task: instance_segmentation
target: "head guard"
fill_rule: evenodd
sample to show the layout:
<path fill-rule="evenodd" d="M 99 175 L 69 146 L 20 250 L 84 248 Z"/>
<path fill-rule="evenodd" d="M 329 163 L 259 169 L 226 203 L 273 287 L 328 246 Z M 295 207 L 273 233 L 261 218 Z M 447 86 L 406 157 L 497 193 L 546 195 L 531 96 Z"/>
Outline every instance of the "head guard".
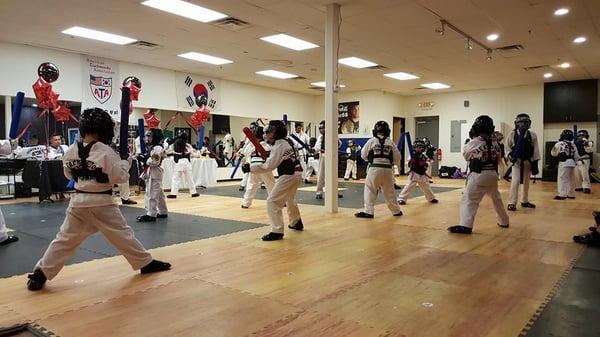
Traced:
<path fill-rule="evenodd" d="M 377 137 L 378 134 L 383 134 L 385 138 L 386 137 L 389 137 L 391 132 L 390 128 L 388 123 L 384 121 L 380 121 L 376 122 L 372 131 L 374 137 Z"/>
<path fill-rule="evenodd" d="M 108 112 L 100 108 L 91 108 L 83 111 L 81 115 L 79 126 L 79 131 L 82 138 L 89 134 L 97 134 L 99 141 L 107 145 L 111 144 L 114 137 L 114 128 L 115 124 Z"/>
<path fill-rule="evenodd" d="M 263 139 L 264 133 L 264 128 L 260 126 L 256 126 L 253 130 L 252 128 L 254 136 L 260 141 Z"/>
<path fill-rule="evenodd" d="M 531 127 L 531 120 L 528 114 L 524 113 L 521 113 L 517 115 L 514 122 L 515 128 L 519 128 L 519 124 L 521 123 L 523 125 L 520 127 L 528 129 Z"/>
<path fill-rule="evenodd" d="M 564 129 L 561 133 L 559 139 L 559 141 L 573 141 L 573 139 L 574 135 L 572 130 L 568 129 Z"/>
<path fill-rule="evenodd" d="M 323 119 L 319 124 L 319 130 L 321 134 L 325 134 L 325 122 Z"/>
<path fill-rule="evenodd" d="M 485 134 L 491 136 L 494 132 L 495 126 L 494 126 L 492 118 L 486 115 L 482 115 L 478 117 L 477 117 L 472 126 L 471 130 L 473 135 L 476 136 L 480 136 L 481 134 Z"/>
<path fill-rule="evenodd" d="M 353 139 L 348 139 L 347 142 L 347 146 L 353 146 L 354 144 L 354 143 Z"/>
<path fill-rule="evenodd" d="M 413 143 L 413 147 L 416 149 L 418 147 L 426 148 L 427 147 L 427 143 L 426 145 L 425 141 L 418 139 L 416 139 Z"/>
<path fill-rule="evenodd" d="M 149 130 L 151 133 L 151 141 L 150 145 L 152 146 L 156 146 L 158 145 L 162 146 L 164 137 L 163 133 L 161 129 L 151 129 Z"/>
<path fill-rule="evenodd" d="M 580 137 L 584 138 L 589 139 L 589 132 L 587 130 L 581 129 L 583 130 L 579 130 L 577 136 Z"/>

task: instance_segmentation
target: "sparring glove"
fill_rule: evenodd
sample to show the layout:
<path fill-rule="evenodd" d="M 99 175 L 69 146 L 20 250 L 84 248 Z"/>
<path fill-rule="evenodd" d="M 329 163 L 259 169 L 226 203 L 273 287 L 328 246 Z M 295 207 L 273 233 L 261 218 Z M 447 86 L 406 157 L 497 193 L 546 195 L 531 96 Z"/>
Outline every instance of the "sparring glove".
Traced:
<path fill-rule="evenodd" d="M 246 163 L 241 166 L 241 168 L 243 173 L 249 173 L 250 171 L 250 164 L 248 163 Z"/>
<path fill-rule="evenodd" d="M 539 173 L 539 162 L 538 160 L 531 162 L 531 173 L 535 176 L 537 176 Z"/>
<path fill-rule="evenodd" d="M 371 163 L 373 162 L 374 158 L 374 151 L 372 150 L 371 149 L 368 153 L 368 162 Z"/>

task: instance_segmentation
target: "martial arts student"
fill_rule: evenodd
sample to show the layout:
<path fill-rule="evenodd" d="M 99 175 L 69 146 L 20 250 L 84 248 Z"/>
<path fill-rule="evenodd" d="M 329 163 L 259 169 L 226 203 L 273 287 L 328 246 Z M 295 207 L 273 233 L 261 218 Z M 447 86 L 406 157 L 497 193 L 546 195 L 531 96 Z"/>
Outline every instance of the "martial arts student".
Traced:
<path fill-rule="evenodd" d="M 408 163 L 409 171 L 408 181 L 397 198 L 400 205 L 405 205 L 412 191 L 417 184 L 421 190 L 422 190 L 428 202 L 433 203 L 438 203 L 429 184 L 430 178 L 427 174 L 427 169 L 431 164 L 431 162 L 425 153 L 426 149 L 426 143 L 422 140 L 417 139 L 413 144 L 414 151 L 415 153 Z"/>
<path fill-rule="evenodd" d="M 19 240 L 17 236 L 13 235 L 7 235 L 7 229 L 4 217 L 2 212 L 0 209 L 0 246 L 9 244 L 15 242 Z M 18 142 L 17 140 L 0 140 L 0 155 L 9 155 L 17 148 Z"/>
<path fill-rule="evenodd" d="M 508 136 L 507 141 L 508 152 L 507 158 L 512 168 L 512 174 L 511 185 L 507 209 L 511 211 L 516 211 L 516 205 L 518 200 L 519 188 L 519 184 L 523 186 L 522 191 L 521 206 L 527 208 L 536 208 L 534 204 L 530 203 L 528 198 L 530 179 L 530 174 L 537 175 L 539 171 L 538 163 L 540 155 L 537 136 L 534 132 L 530 130 L 531 122 L 529 115 L 522 113 L 516 116 L 514 123 L 514 128 Z M 522 141 L 519 148 L 517 145 L 520 137 Z"/>
<path fill-rule="evenodd" d="M 578 178 L 576 185 L 580 186 L 574 190 L 576 191 L 583 192 L 587 194 L 591 193 L 591 186 L 589 172 L 591 160 L 594 150 L 594 143 L 589 140 L 589 134 L 587 130 L 579 130 L 577 134 L 577 139 L 576 144 L 577 150 L 579 157 L 577 164 L 577 168 Z"/>
<path fill-rule="evenodd" d="M 318 154 L 318 150 L 315 148 L 317 140 L 315 137 L 311 137 L 308 144 L 309 148 L 307 151 L 307 169 L 304 173 L 304 180 L 305 184 L 311 184 L 313 183 L 309 180 L 313 173 L 318 175 L 319 163 Z"/>
<path fill-rule="evenodd" d="M 499 144 L 500 148 L 500 154 L 502 159 L 499 164 L 499 168 L 498 169 L 499 175 L 498 179 L 500 180 L 503 176 L 506 170 L 506 163 L 505 159 L 506 155 L 505 150 L 505 145 L 503 141 L 504 137 L 504 136 L 501 132 L 497 131 L 496 130 L 492 136 L 492 140 L 495 141 Z"/>
<path fill-rule="evenodd" d="M 298 155 L 291 141 L 287 137 L 287 129 L 283 122 L 278 120 L 271 120 L 265 132 L 265 139 L 271 146 L 270 155 L 264 163 L 245 164 L 242 168 L 243 172 L 260 173 L 270 173 L 276 168 L 278 172 L 278 178 L 267 199 L 267 210 L 271 227 L 271 231 L 262 237 L 262 241 L 268 241 L 281 240 L 284 235 L 284 223 L 282 209 L 287 206 L 289 223 L 288 227 L 292 229 L 301 231 L 304 227 L 301 218 L 299 209 L 296 202 L 296 196 L 297 190 L 302 181 L 302 169 L 300 165 Z"/>
<path fill-rule="evenodd" d="M 271 171 L 267 172 L 261 173 L 248 172 L 248 181 L 241 207 L 246 209 L 250 207 L 261 183 L 265 184 L 268 194 L 270 194 L 275 184 L 275 179 Z M 246 158 L 246 163 L 253 164 L 261 164 L 266 161 L 258 154 L 254 145 L 249 141 L 244 145 L 243 152 L 244 158 Z M 264 135 L 263 127 L 259 126 L 255 126 L 252 130 L 257 140 L 262 140 Z M 261 144 L 268 154 L 270 147 L 265 141 L 261 141 Z"/>
<path fill-rule="evenodd" d="M 433 180 L 431 180 L 433 163 L 435 159 L 436 148 L 432 145 L 429 139 L 430 138 L 424 137 L 423 140 L 424 143 L 426 148 L 424 152 L 427 158 L 428 158 L 429 164 L 427 168 L 426 173 L 429 178 L 428 182 L 433 184 Z"/>
<path fill-rule="evenodd" d="M 358 158 L 360 154 L 361 147 L 355 143 L 353 139 L 349 139 L 347 142 L 346 157 L 347 155 L 346 168 L 344 178 L 347 182 L 351 177 L 353 180 L 357 180 L 357 166 Z"/>
<path fill-rule="evenodd" d="M 166 157 L 165 152 L 162 146 L 162 142 L 163 134 L 161 129 L 149 129 L 146 133 L 147 154 L 139 158 L 145 162 L 145 167 L 141 178 L 143 178 L 146 186 L 145 199 L 145 204 L 146 214 L 137 217 L 137 221 L 142 222 L 154 222 L 158 218 L 168 218 L 168 210 L 163 189 L 163 178 L 164 170 L 161 166 L 162 160 Z"/>
<path fill-rule="evenodd" d="M 306 148 L 295 140 L 296 139 L 291 138 L 292 141 L 298 152 L 301 166 L 305 175 L 304 184 L 312 184 L 308 179 L 306 175 L 308 171 L 307 163 L 308 161 L 308 152 Z M 294 126 L 294 130 L 293 134 L 305 144 L 307 145 L 310 143 L 310 139 L 303 129 L 303 123 L 297 122 Z"/>
<path fill-rule="evenodd" d="M 557 184 L 558 194 L 553 198 L 556 200 L 575 199 L 575 192 L 574 190 L 577 178 L 576 171 L 576 163 L 580 158 L 573 140 L 574 135 L 572 130 L 566 129 L 561 132 L 559 140 L 554 146 L 551 151 L 551 155 L 558 158 L 559 162 L 558 169 L 558 175 Z"/>
<path fill-rule="evenodd" d="M 471 234 L 475 217 L 480 203 L 484 195 L 488 194 L 492 200 L 494 208 L 497 214 L 498 227 L 509 228 L 509 218 L 502 201 L 501 196 L 498 190 L 498 167 L 499 163 L 502 159 L 500 155 L 500 147 L 498 143 L 492 140 L 492 135 L 494 131 L 494 126 L 493 121 L 487 114 L 477 117 L 471 128 L 471 134 L 473 138 L 463 146 L 463 156 L 469 163 L 469 173 L 465 190 L 462 195 L 460 215 L 460 224 L 453 226 L 447 228 L 449 232 L 463 234 Z"/>
<path fill-rule="evenodd" d="M 187 143 L 187 133 L 183 130 L 175 139 L 172 145 L 174 161 L 175 163 L 171 187 L 171 191 L 167 198 L 177 198 L 179 188 L 181 183 L 185 182 L 188 187 L 191 197 L 198 197 L 199 195 L 196 190 L 196 187 L 193 178 L 191 159 L 190 155 L 193 150 L 190 144 Z"/>
<path fill-rule="evenodd" d="M 137 202 L 133 200 L 130 200 L 130 190 L 129 181 L 126 181 L 128 182 L 118 184 L 117 186 L 119 190 L 119 194 L 123 205 L 132 204 L 137 204 Z M 117 146 L 119 145 L 114 142 L 110 144 L 110 146 L 117 154 L 119 150 Z M 130 166 L 126 169 L 128 169 L 128 173 L 131 168 L 132 163 L 130 163 Z"/>
<path fill-rule="evenodd" d="M 232 159 L 234 151 L 234 141 L 233 137 L 230 133 L 228 129 L 222 141 L 224 148 L 223 150 L 225 166 L 230 166 L 228 165 L 234 166 Z"/>
<path fill-rule="evenodd" d="M 46 281 L 54 278 L 62 268 L 66 260 L 73 255 L 78 246 L 89 236 L 99 231 L 117 248 L 135 270 L 141 269 L 141 273 L 149 273 L 170 270 L 171 264 L 153 259 L 151 255 L 135 237 L 133 231 L 127 224 L 112 196 L 112 185 L 128 181 L 129 176 L 127 167 L 131 164 L 129 160 L 122 160 L 109 145 L 114 137 L 113 120 L 105 110 L 94 108 L 83 111 L 79 124 L 81 141 L 70 146 L 63 158 L 64 173 L 67 178 L 75 180 L 76 193 L 71 197 L 64 221 L 56 237 L 50 244 L 43 256 L 37 263 L 32 274 L 28 275 L 27 289 L 34 291 L 42 289 Z"/>
<path fill-rule="evenodd" d="M 379 190 L 381 190 L 388 207 L 394 216 L 400 216 L 403 214 L 395 195 L 393 181 L 393 164 L 400 165 L 400 155 L 399 151 L 389 137 L 391 132 L 390 128 L 387 122 L 383 121 L 379 121 L 374 125 L 373 132 L 373 137 L 369 139 L 362 149 L 360 157 L 369 162 L 364 190 L 364 200 L 365 210 L 354 214 L 358 218 L 374 218 L 374 208 Z"/>
<path fill-rule="evenodd" d="M 324 140 L 325 134 L 325 122 L 324 120 L 319 123 L 319 130 L 320 134 L 315 145 L 315 150 L 319 152 L 319 168 L 317 174 L 318 176 L 316 190 L 316 199 L 323 199 L 323 193 L 325 182 L 325 138 Z M 338 198 L 341 198 L 343 196 L 338 192 Z"/>

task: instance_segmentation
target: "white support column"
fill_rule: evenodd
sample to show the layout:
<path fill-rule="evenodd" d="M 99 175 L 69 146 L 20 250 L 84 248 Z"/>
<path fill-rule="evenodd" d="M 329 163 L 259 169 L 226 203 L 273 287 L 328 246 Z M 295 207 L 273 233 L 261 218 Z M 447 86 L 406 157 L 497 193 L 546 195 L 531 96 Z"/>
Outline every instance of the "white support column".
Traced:
<path fill-rule="evenodd" d="M 5 124 L 5 138 L 7 139 L 9 138 L 10 128 L 12 117 L 11 96 L 4 96 L 5 114 L 4 122 Z"/>
<path fill-rule="evenodd" d="M 325 137 L 325 158 L 326 162 L 325 171 L 325 207 L 328 212 L 333 213 L 338 212 L 338 148 L 338 137 L 337 130 L 338 120 L 337 97 L 337 88 L 335 88 L 337 76 L 339 34 L 340 16 L 340 5 L 335 3 L 327 5 L 325 36 L 325 80 L 326 84 L 325 93 L 325 124 L 326 128 Z"/>

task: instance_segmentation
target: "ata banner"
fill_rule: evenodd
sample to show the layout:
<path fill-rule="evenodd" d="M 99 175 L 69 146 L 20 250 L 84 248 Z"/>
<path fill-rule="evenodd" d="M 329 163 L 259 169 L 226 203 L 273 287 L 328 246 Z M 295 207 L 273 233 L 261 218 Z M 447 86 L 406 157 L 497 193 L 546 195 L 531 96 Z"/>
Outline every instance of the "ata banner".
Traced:
<path fill-rule="evenodd" d="M 119 75 L 118 62 L 113 60 L 101 58 L 93 56 L 82 55 L 83 92 L 82 111 L 88 108 L 99 107 L 108 111 L 114 119 L 118 119 L 119 113 L 120 89 L 121 85 Z"/>
<path fill-rule="evenodd" d="M 178 107 L 190 111 L 194 111 L 204 103 L 210 112 L 219 111 L 220 91 L 220 80 L 207 78 L 197 75 L 176 72 L 176 86 Z"/>

